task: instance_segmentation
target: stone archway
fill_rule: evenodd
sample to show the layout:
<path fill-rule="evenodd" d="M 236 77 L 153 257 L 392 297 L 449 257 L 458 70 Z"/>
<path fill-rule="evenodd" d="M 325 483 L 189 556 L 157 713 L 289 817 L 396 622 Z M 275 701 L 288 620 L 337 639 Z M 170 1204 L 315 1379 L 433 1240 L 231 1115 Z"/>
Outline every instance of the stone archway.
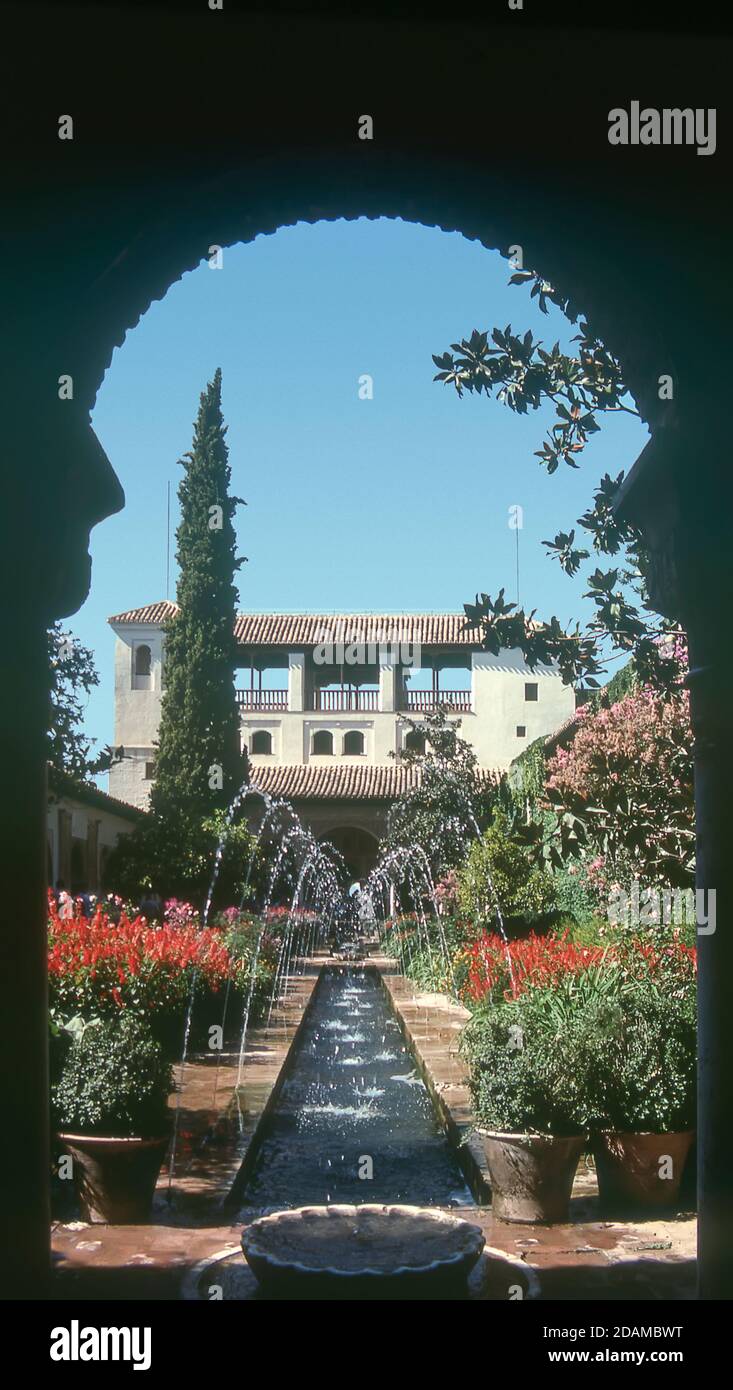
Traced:
<path fill-rule="evenodd" d="M 330 842 L 342 856 L 351 880 L 363 882 L 376 864 L 377 860 L 379 841 L 373 833 L 357 825 L 339 824 L 324 832 L 319 836 L 319 840 Z"/>
<path fill-rule="evenodd" d="M 718 637 L 718 616 L 731 602 L 727 346 L 729 282 L 711 289 L 711 267 L 722 262 L 730 157 L 722 150 L 713 162 L 682 150 L 652 164 L 645 151 L 611 151 L 605 141 L 606 112 L 618 104 L 620 72 L 630 94 L 648 93 L 658 74 L 685 67 L 687 101 L 698 83 L 708 107 L 727 92 L 728 62 L 723 44 L 703 51 L 649 37 L 608 36 L 583 48 L 583 33 L 530 33 L 522 45 L 511 22 L 494 29 L 474 19 L 430 26 L 370 17 L 344 30 L 321 19 L 229 15 L 228 42 L 211 58 L 214 30 L 207 17 L 179 16 L 171 62 L 171 25 L 151 4 L 129 30 L 113 16 L 84 6 L 77 34 L 66 11 L 46 16 L 47 50 L 38 50 L 30 12 L 27 45 L 40 98 L 30 121 L 30 76 L 19 62 L 6 92 L 22 122 L 8 145 L 18 173 L 6 183 L 9 232 L 35 279 L 19 274 L 8 312 L 14 357 L 6 377 L 4 589 L 12 595 L 6 685 L 13 702 L 4 726 L 5 968 L 3 1000 L 7 1034 L 24 1038 L 25 1073 L 14 1067 L 4 1092 L 7 1127 L 26 1139 L 9 1154 L 9 1247 L 17 1252 L 11 1296 L 38 1292 L 47 1264 L 48 1139 L 45 1094 L 44 777 L 46 710 L 45 625 L 78 609 L 89 587 L 88 531 L 123 504 L 121 489 L 89 426 L 88 413 L 112 353 L 149 305 L 216 243 L 226 247 L 299 219 L 387 215 L 460 231 L 491 248 L 522 244 L 525 263 L 541 269 L 591 319 L 595 330 L 619 357 L 654 440 L 628 483 L 622 505 L 641 524 L 653 554 L 658 605 L 684 619 L 691 637 L 701 886 L 719 886 L 719 920 L 725 919 L 732 762 L 727 720 L 732 661 Z M 701 941 L 702 1094 L 701 1221 L 702 1290 L 713 1298 L 733 1291 L 733 1209 L 728 1178 L 733 1106 L 731 1014 L 725 988 L 733 969 L 731 937 L 722 930 Z M 207 61 L 218 82 L 214 128 L 179 95 Z M 62 150 L 47 132 L 74 91 L 78 136 L 73 150 Z M 357 117 L 367 102 L 376 108 L 376 139 L 368 146 L 357 143 Z M 547 73 L 582 73 L 582 116 L 573 82 L 553 84 L 551 121 L 547 122 Z M 671 370 L 677 387 L 673 406 L 661 409 L 655 383 Z M 74 399 L 58 399 L 60 376 L 73 378 Z M 106 55 L 104 67 L 87 63 L 90 48 Z M 34 176 L 32 206 L 26 197 L 30 169 Z M 60 87 L 58 51 L 66 55 Z"/>

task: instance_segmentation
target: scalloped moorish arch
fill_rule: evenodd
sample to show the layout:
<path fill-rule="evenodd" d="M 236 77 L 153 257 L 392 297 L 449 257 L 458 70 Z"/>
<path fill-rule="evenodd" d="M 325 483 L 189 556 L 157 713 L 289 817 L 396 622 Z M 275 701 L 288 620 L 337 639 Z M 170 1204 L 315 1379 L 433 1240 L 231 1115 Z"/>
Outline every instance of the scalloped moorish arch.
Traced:
<path fill-rule="evenodd" d="M 370 158 L 368 172 L 354 156 L 316 155 L 291 161 L 277 157 L 231 171 L 208 182 L 194 181 L 162 217 L 145 226 L 97 277 L 71 320 L 67 343 L 80 384 L 79 401 L 90 409 L 113 354 L 153 302 L 162 300 L 172 284 L 204 261 L 213 245 L 224 249 L 299 223 L 388 217 L 458 233 L 506 256 L 510 247 L 521 246 L 525 266 L 538 269 L 569 299 L 572 313 L 588 317 L 599 335 L 619 358 L 643 417 L 652 426 L 666 416 L 657 396 L 657 376 L 672 363 L 659 316 L 649 314 L 649 305 L 628 276 L 626 264 L 615 266 L 601 242 L 578 233 L 576 211 L 567 206 L 564 217 L 549 218 L 545 188 L 480 173 L 473 167 L 434 159 L 418 161 L 411 157 Z"/>
<path fill-rule="evenodd" d="M 430 157 L 407 146 L 399 152 L 288 153 L 285 147 L 207 180 L 193 175 L 168 188 L 165 207 L 155 191 L 155 170 L 143 170 L 151 191 L 150 205 L 125 218 L 121 237 L 106 236 L 100 262 L 87 274 L 82 250 L 71 256 L 42 340 L 31 323 L 28 342 L 37 355 L 33 370 L 18 379 L 19 397 L 34 407 L 62 371 L 74 376 L 75 406 L 47 405 L 34 425 L 38 457 L 51 453 L 57 463 L 35 513 L 42 543 L 55 534 L 61 556 L 45 571 L 50 603 L 44 608 L 34 584 L 42 565 L 26 564 L 27 610 L 43 620 L 75 611 L 84 597 L 86 532 L 122 504 L 121 492 L 91 435 L 87 417 L 113 353 L 152 303 L 217 245 L 227 247 L 296 222 L 390 216 L 455 231 L 498 251 L 521 244 L 526 266 L 542 270 L 617 355 L 652 437 L 645 465 L 622 501 L 642 526 L 654 554 L 653 583 L 660 607 L 687 619 L 693 641 L 693 716 L 696 721 L 700 883 L 724 883 L 727 874 L 730 771 L 728 708 L 730 661 L 720 663 L 710 601 L 721 566 L 713 545 L 701 546 L 700 537 L 720 535 L 729 499 L 683 481 L 699 447 L 699 422 L 710 392 L 700 375 L 698 355 L 681 334 L 664 260 L 641 259 L 630 199 L 615 220 L 612 196 L 590 207 L 566 185 L 560 200 L 545 175 L 530 181 L 524 168 L 476 159 L 459 163 L 445 144 Z M 725 1077 L 725 1059 L 732 1049 L 730 1012 L 719 983 L 731 974 L 731 948 L 721 933 L 702 942 L 705 1047 L 701 1090 L 705 1096 L 703 1190 L 709 1193 L 705 1230 L 711 1288 L 731 1287 L 730 1205 L 726 1193 L 731 1135 L 731 1084 Z M 29 919 L 33 934 L 32 968 L 43 975 L 34 900 L 27 907 L 28 887 L 42 872 L 14 834 L 9 841 L 16 867 L 8 898 L 9 916 L 18 908 L 18 943 Z M 40 825 L 43 745 L 31 745 L 8 789 L 19 827 Z M 31 1014 L 43 1029 L 41 976 L 37 987 L 13 990 L 7 1027 L 24 1028 Z M 28 687 L 27 709 L 42 731 L 44 715 L 36 693 L 43 667 L 28 664 L 17 697 Z M 660 405 L 657 390 L 659 375 L 671 371 L 679 384 L 674 406 Z M 40 1168 L 27 1181 L 28 1200 L 43 1212 L 43 1154 Z M 41 1031 L 34 1042 L 37 1075 L 43 1075 Z M 33 1259 L 43 1258 L 43 1240 L 35 1230 Z M 717 422 L 707 432 L 720 444 L 724 438 Z M 25 1114 L 26 1095 L 18 1090 L 18 1114 Z M 94 216 L 94 195 L 79 216 Z M 693 303 L 692 279 L 686 288 L 688 311 Z M 714 310 L 706 304 L 702 322 L 711 322 Z M 40 1112 L 33 1121 L 40 1133 L 45 1122 Z"/>

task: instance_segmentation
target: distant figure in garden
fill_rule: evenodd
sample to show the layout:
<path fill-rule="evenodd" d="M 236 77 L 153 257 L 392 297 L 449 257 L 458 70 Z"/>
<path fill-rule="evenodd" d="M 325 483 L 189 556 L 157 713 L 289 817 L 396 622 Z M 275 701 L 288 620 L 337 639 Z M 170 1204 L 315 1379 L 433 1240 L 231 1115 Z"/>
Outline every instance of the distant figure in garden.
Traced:
<path fill-rule="evenodd" d="M 139 913 L 151 922 L 155 921 L 160 922 L 163 916 L 163 904 L 161 896 L 157 893 L 149 891 L 143 897 L 139 905 Z"/>
<path fill-rule="evenodd" d="M 72 896 L 66 889 L 64 880 L 59 879 L 56 886 L 57 894 L 58 914 L 61 919 L 69 919 L 73 918 L 74 912 L 74 904 Z"/>

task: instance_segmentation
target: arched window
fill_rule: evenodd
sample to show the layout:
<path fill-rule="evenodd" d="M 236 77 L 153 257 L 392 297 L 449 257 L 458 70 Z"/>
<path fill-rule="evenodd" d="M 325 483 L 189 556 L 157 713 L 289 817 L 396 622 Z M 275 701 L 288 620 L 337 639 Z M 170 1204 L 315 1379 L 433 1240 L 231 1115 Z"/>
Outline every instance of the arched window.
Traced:
<path fill-rule="evenodd" d="M 135 676 L 149 676 L 151 673 L 151 664 L 152 660 L 150 647 L 145 644 L 135 647 Z"/>
<path fill-rule="evenodd" d="M 330 731 L 320 730 L 314 733 L 312 749 L 314 755 L 333 755 L 333 735 Z"/>
<path fill-rule="evenodd" d="M 133 653 L 133 689 L 152 689 L 152 654 L 150 646 L 146 644 L 140 644 L 135 647 Z"/>
<path fill-rule="evenodd" d="M 271 733 L 265 730 L 258 730 L 252 734 L 251 749 L 252 754 L 263 754 L 268 755 L 272 753 L 272 737 Z"/>
<path fill-rule="evenodd" d="M 344 755 L 362 755 L 364 752 L 364 734 L 359 731 L 350 731 L 345 734 L 343 748 Z"/>
<path fill-rule="evenodd" d="M 419 753 L 424 755 L 426 747 L 426 741 L 425 734 L 417 730 L 410 730 L 406 735 L 404 743 L 405 749 Z"/>

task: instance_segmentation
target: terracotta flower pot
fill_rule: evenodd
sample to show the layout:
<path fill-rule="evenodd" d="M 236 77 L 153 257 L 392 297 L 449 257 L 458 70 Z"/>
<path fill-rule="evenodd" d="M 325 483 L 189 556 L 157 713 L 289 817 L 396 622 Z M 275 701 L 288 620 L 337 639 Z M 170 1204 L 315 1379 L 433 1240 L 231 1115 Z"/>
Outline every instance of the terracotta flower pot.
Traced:
<path fill-rule="evenodd" d="M 170 1135 L 154 1138 L 113 1138 L 68 1134 L 64 1133 L 58 1137 L 72 1158 L 75 1186 L 83 1219 L 90 1222 L 103 1222 L 113 1224 L 143 1224 L 149 1219 L 156 1182 L 168 1147 Z"/>
<path fill-rule="evenodd" d="M 562 1137 L 540 1134 L 506 1134 L 480 1130 L 491 1180 L 493 1215 L 507 1222 L 554 1223 L 567 1221 L 569 1217 L 569 1204 L 575 1172 L 586 1142 L 585 1135 Z"/>
<path fill-rule="evenodd" d="M 595 1138 L 593 1148 L 597 1174 L 600 1204 L 604 1209 L 617 1208 L 660 1209 L 674 1207 L 678 1201 L 682 1176 L 694 1135 L 693 1131 L 665 1134 L 605 1132 Z"/>

